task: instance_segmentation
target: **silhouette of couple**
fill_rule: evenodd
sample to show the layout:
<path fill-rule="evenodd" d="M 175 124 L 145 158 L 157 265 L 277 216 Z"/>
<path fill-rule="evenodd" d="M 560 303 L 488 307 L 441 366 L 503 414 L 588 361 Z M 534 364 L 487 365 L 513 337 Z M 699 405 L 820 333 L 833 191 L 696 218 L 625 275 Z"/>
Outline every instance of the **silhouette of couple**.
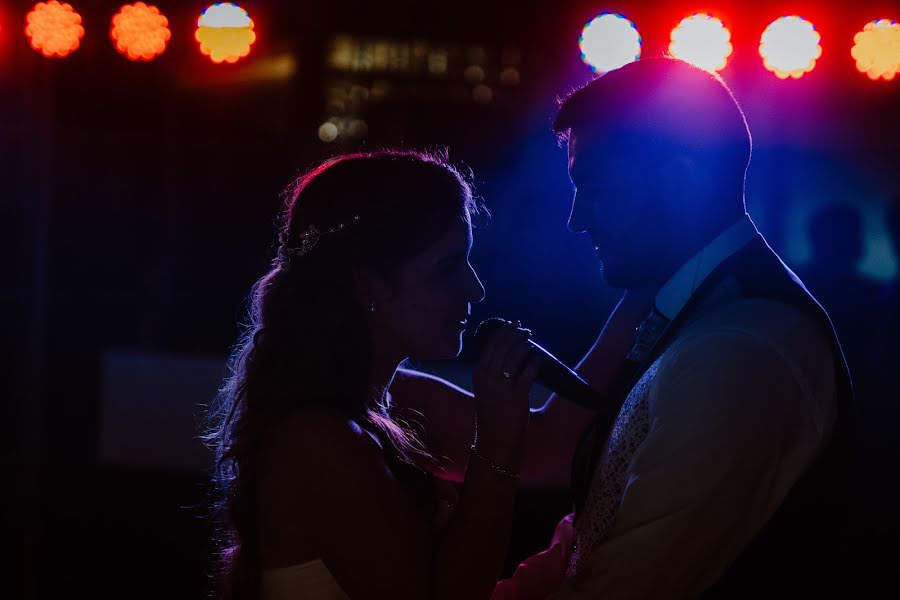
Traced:
<path fill-rule="evenodd" d="M 639 60 L 599 77 L 563 100 L 553 130 L 568 143 L 569 172 L 575 191 L 568 228 L 590 236 L 608 284 L 623 291 L 621 299 L 576 370 L 609 402 L 596 414 L 554 394 L 541 409 L 529 410 L 528 397 L 538 362 L 528 351 L 529 330 L 519 322 L 506 323 L 492 336 L 473 371 L 473 394 L 435 377 L 403 368 L 407 358 L 435 359 L 456 357 L 472 304 L 483 299 L 484 289 L 469 261 L 473 218 L 480 210 L 468 177 L 440 155 L 397 149 L 339 156 L 311 170 L 295 183 L 283 214 L 277 256 L 252 291 L 249 324 L 230 362 L 230 372 L 211 414 L 207 439 L 217 452 L 219 543 L 218 594 L 232 598 L 604 598 L 762 597 L 833 590 L 841 570 L 833 566 L 846 503 L 851 385 L 843 355 L 827 315 L 767 244 L 746 213 L 743 192 L 752 143 L 742 111 L 722 79 L 682 62 L 663 58 Z M 517 486 L 572 485 L 573 512 L 562 516 L 547 549 L 523 562 L 510 579 L 498 581 L 507 550 Z"/>

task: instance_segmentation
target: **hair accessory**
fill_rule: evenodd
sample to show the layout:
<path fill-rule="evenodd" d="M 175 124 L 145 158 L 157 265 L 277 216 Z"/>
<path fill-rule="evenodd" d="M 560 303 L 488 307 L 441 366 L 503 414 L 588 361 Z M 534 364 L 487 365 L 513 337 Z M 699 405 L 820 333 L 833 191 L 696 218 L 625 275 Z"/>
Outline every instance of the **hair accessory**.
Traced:
<path fill-rule="evenodd" d="M 349 227 L 359 221 L 360 217 L 356 214 L 349 222 L 338 224 L 326 230 L 322 231 L 314 224 L 310 225 L 299 235 L 300 243 L 298 247 L 290 247 L 285 249 L 285 253 L 293 257 L 302 257 L 309 253 L 323 236 L 335 233 Z"/>

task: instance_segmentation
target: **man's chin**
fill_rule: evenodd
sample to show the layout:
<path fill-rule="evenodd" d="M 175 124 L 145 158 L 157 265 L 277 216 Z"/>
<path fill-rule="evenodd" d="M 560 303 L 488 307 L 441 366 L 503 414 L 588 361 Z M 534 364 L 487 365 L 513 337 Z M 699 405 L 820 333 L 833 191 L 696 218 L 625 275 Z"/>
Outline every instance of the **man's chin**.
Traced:
<path fill-rule="evenodd" d="M 606 284 L 614 289 L 625 290 L 641 288 L 649 284 L 648 278 L 643 276 L 639 273 L 632 269 L 619 268 L 615 265 L 610 266 L 608 262 L 603 262 L 601 266 L 602 270 L 602 276 Z"/>

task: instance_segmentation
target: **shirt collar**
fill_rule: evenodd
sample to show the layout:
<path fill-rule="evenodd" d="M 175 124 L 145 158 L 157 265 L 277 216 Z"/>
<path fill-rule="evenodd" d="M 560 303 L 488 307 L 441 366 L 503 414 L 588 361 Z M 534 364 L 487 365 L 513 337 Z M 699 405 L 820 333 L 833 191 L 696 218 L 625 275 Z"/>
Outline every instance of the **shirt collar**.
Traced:
<path fill-rule="evenodd" d="M 662 286 L 656 296 L 655 302 L 656 310 L 670 320 L 675 318 L 696 290 L 716 267 L 751 241 L 759 233 L 748 214 L 744 214 L 741 218 L 722 232 L 680 267 Z"/>

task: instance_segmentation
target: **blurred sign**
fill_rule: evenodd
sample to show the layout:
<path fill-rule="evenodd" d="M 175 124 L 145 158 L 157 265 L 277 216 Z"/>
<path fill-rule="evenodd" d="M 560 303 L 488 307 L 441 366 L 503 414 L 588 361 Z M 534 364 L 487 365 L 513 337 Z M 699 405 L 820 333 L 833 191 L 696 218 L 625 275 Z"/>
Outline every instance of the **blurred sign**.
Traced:
<path fill-rule="evenodd" d="M 212 466 L 212 453 L 197 439 L 202 430 L 203 410 L 213 399 L 225 373 L 225 358 L 207 356 L 160 354 L 135 350 L 110 350 L 105 353 L 102 360 L 100 422 L 99 430 L 98 461 L 101 465 L 132 466 L 167 469 L 203 469 Z"/>

